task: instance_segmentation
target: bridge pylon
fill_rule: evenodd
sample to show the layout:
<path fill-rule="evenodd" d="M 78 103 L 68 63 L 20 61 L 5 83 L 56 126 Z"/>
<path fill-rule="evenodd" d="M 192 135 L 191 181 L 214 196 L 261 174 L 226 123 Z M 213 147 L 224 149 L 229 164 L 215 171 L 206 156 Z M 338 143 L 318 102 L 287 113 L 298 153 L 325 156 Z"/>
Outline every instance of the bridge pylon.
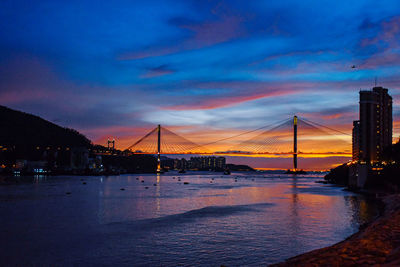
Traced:
<path fill-rule="evenodd" d="M 158 174 L 163 173 L 161 166 L 161 154 L 160 156 L 161 150 L 161 125 L 158 125 L 157 130 L 157 136 L 158 134 L 157 143 L 157 171 L 156 171 Z"/>
<path fill-rule="evenodd" d="M 297 169 L 297 127 L 298 119 L 296 115 L 295 115 L 293 119 L 293 139 L 293 171 L 296 171 Z"/>

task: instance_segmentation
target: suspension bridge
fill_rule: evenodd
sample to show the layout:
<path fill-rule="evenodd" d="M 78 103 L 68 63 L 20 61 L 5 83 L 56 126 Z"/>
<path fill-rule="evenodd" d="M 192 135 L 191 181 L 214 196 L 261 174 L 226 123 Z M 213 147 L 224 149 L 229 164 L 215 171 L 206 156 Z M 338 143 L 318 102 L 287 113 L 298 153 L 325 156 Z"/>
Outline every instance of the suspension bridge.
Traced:
<path fill-rule="evenodd" d="M 265 126 L 249 131 L 217 140 L 209 143 L 201 144 L 197 144 L 159 125 L 126 149 L 134 154 L 150 154 L 157 155 L 158 161 L 158 165 L 157 172 L 161 171 L 161 155 L 183 155 L 188 154 L 211 155 L 248 156 L 273 157 L 293 157 L 293 171 L 298 170 L 298 157 L 308 157 L 351 156 L 351 141 L 348 140 L 351 134 L 325 126 L 307 119 L 296 116 L 274 124 Z M 256 135 L 244 141 L 239 141 L 222 151 L 213 149 L 216 145 L 222 143 L 242 137 L 251 134 Z"/>

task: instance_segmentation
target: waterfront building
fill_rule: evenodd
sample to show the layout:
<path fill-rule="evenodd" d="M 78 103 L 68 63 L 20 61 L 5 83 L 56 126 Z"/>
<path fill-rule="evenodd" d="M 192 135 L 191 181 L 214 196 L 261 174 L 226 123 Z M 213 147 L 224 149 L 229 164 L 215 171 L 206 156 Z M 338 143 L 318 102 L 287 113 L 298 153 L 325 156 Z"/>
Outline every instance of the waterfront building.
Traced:
<path fill-rule="evenodd" d="M 352 140 L 352 159 L 353 161 L 357 161 L 359 160 L 360 144 L 360 122 L 358 119 L 357 121 L 353 121 Z"/>
<path fill-rule="evenodd" d="M 380 87 L 375 87 L 370 91 L 360 91 L 360 107 L 359 134 L 358 138 L 359 144 L 359 160 L 363 162 L 370 163 L 378 162 L 381 160 L 384 149 L 392 144 L 392 98 L 388 93 L 388 89 Z"/>
<path fill-rule="evenodd" d="M 185 159 L 175 159 L 174 162 L 174 168 L 177 169 L 181 169 L 202 170 L 208 170 L 221 171 L 225 169 L 226 165 L 226 161 L 225 157 L 216 157 L 213 156 L 209 157 L 191 157 L 190 160 L 186 161 Z"/>
<path fill-rule="evenodd" d="M 182 170 L 188 169 L 188 161 L 186 159 L 182 158 L 183 159 L 174 159 L 174 169 L 180 170 L 184 169 Z"/>
<path fill-rule="evenodd" d="M 358 163 L 349 165 L 349 187 L 362 188 L 376 176 L 382 168 L 381 166 L 384 150 L 392 144 L 392 98 L 388 93 L 388 89 L 381 87 L 375 87 L 370 91 L 360 91 L 359 114 L 359 121 L 353 121 L 352 144 L 352 157 L 353 161 Z"/>
<path fill-rule="evenodd" d="M 224 157 L 217 157 L 216 160 L 216 168 L 221 169 L 225 169 L 226 167 L 226 158 Z"/>

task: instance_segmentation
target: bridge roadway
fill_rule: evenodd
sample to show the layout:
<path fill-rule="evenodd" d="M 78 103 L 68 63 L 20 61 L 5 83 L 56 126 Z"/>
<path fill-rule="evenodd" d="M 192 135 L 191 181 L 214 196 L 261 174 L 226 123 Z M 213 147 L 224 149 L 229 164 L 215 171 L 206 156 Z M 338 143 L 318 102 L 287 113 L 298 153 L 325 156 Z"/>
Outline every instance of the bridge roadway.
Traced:
<path fill-rule="evenodd" d="M 237 156 L 253 156 L 266 157 L 293 156 L 293 169 L 297 170 L 297 157 L 331 157 L 338 156 L 351 157 L 350 150 L 329 152 L 310 152 L 298 151 L 298 143 L 302 141 L 298 137 L 298 132 L 305 132 L 308 130 L 310 136 L 317 135 L 318 137 L 329 136 L 328 140 L 332 141 L 332 135 L 327 130 L 338 133 L 342 136 L 347 136 L 352 135 L 325 126 L 306 119 L 295 116 L 293 118 L 287 119 L 271 126 L 267 126 L 212 142 L 207 144 L 199 145 L 186 139 L 159 125 L 132 145 L 126 149 L 133 154 L 156 154 L 158 159 L 158 169 L 161 169 L 161 154 L 166 155 L 214 155 Z M 203 147 L 250 133 L 266 128 L 271 127 L 268 130 L 225 151 L 211 151 Z M 278 135 L 289 129 L 292 131 L 292 140 L 293 142 L 291 150 L 283 153 L 279 146 L 282 142 Z M 308 139 L 312 142 L 316 143 L 321 140 Z M 322 145 L 323 148 L 333 147 L 328 145 Z M 287 139 L 288 133 L 282 135 Z"/>

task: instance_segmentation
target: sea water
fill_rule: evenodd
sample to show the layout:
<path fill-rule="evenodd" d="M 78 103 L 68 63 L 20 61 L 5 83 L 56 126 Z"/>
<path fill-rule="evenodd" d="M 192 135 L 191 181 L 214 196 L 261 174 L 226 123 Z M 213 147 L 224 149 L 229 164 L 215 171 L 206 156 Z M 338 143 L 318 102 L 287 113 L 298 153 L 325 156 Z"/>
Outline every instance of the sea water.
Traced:
<path fill-rule="evenodd" d="M 334 244 L 357 232 L 360 226 L 375 217 L 378 211 L 377 203 L 362 196 L 342 190 L 343 188 L 315 182 L 322 179 L 322 175 L 294 175 L 254 173 L 234 173 L 228 175 L 212 172 L 191 172 L 183 174 L 171 172 L 161 175 L 134 175 L 83 177 L 78 176 L 34 177 L 22 180 L 17 184 L 0 186 L 0 265 L 81 266 L 257 266 L 278 262 L 304 252 Z"/>

